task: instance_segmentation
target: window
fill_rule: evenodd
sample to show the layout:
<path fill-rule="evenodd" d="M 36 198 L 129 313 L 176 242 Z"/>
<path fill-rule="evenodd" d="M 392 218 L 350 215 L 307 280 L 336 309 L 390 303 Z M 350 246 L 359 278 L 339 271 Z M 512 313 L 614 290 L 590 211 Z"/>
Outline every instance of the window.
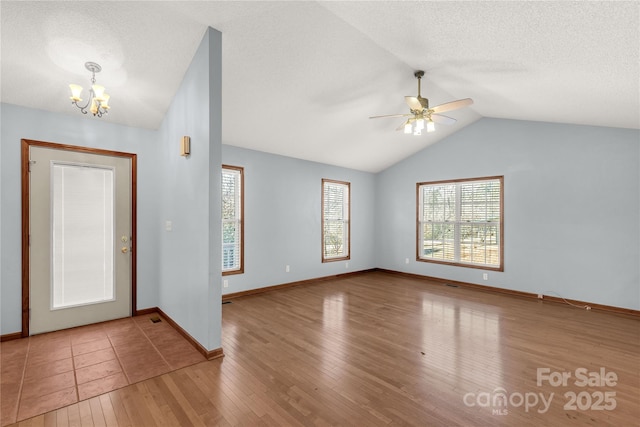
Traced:
<path fill-rule="evenodd" d="M 51 266 L 52 280 L 52 292 L 51 309 L 57 309 L 115 300 L 114 259 L 115 223 L 114 213 L 115 197 L 115 172 L 112 167 L 52 162 L 51 166 L 52 242 L 52 262 Z"/>
<path fill-rule="evenodd" d="M 494 177 L 421 183 L 417 183 L 417 261 L 424 261 L 503 271 L 503 177 Z"/>
<path fill-rule="evenodd" d="M 243 209 L 243 168 L 239 167 L 223 165 L 222 168 L 222 274 L 225 275 L 243 273 L 244 269 L 243 246 L 244 232 Z"/>
<path fill-rule="evenodd" d="M 350 183 L 323 179 L 322 182 L 322 262 L 325 262 L 350 259 Z"/>

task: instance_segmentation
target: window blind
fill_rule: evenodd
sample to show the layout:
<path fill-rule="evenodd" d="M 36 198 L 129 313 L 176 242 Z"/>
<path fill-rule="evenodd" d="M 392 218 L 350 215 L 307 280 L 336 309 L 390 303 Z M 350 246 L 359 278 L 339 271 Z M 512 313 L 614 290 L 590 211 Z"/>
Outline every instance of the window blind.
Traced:
<path fill-rule="evenodd" d="M 51 163 L 52 253 L 52 296 L 51 309 L 59 309 L 74 306 L 98 303 L 113 300 L 115 295 L 114 268 L 114 235 L 115 177 L 113 169 L 108 167 L 97 167 L 75 164 Z"/>

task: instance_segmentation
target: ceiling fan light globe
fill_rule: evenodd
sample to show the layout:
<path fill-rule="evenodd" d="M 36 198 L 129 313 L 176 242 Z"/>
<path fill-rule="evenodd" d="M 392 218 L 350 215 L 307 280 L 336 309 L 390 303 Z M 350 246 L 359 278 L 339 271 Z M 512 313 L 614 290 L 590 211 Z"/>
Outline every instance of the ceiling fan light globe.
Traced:
<path fill-rule="evenodd" d="M 404 133 L 407 134 L 411 134 L 412 132 L 412 127 L 411 123 L 406 123 L 404 126 Z"/>
<path fill-rule="evenodd" d="M 416 130 L 420 130 L 420 131 L 424 129 L 425 125 L 425 120 L 422 118 L 420 118 L 416 120 Z"/>
<path fill-rule="evenodd" d="M 421 131 L 422 130 L 416 129 L 413 134 L 415 136 L 420 136 L 422 134 Z"/>
<path fill-rule="evenodd" d="M 435 125 L 433 121 L 431 120 L 430 119 L 427 123 L 426 130 L 427 128 L 427 132 L 431 132 L 435 131 Z"/>

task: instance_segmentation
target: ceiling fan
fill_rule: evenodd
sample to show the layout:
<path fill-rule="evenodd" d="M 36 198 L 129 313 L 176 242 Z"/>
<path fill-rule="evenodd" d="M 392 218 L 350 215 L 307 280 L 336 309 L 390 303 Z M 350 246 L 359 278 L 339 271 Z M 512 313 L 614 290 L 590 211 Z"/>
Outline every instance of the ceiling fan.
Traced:
<path fill-rule="evenodd" d="M 422 130 L 426 128 L 427 132 L 431 132 L 435 130 L 435 123 L 450 124 L 454 124 L 457 120 L 439 113 L 450 111 L 468 106 L 473 104 L 473 100 L 469 98 L 462 99 L 446 103 L 430 108 L 428 99 L 421 97 L 421 79 L 424 75 L 424 71 L 418 70 L 413 74 L 418 80 L 418 93 L 417 97 L 409 96 L 405 96 L 405 101 L 410 109 L 410 113 L 375 116 L 369 117 L 372 119 L 376 118 L 409 117 L 406 121 L 395 130 L 404 130 L 405 134 L 421 135 Z"/>

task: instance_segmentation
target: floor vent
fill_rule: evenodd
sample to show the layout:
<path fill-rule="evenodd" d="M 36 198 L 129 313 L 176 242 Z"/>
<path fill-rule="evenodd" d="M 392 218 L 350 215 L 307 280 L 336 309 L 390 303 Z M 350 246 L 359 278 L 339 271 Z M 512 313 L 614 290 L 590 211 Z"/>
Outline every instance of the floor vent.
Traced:
<path fill-rule="evenodd" d="M 150 316 L 150 321 L 154 323 L 158 323 L 162 321 L 161 320 L 159 316 L 152 316 L 151 318 Z"/>
<path fill-rule="evenodd" d="M 445 286 L 456 288 L 458 287 L 458 285 L 446 283 Z"/>
<path fill-rule="evenodd" d="M 233 302 L 231 301 L 222 301 L 222 304 L 230 304 Z"/>

